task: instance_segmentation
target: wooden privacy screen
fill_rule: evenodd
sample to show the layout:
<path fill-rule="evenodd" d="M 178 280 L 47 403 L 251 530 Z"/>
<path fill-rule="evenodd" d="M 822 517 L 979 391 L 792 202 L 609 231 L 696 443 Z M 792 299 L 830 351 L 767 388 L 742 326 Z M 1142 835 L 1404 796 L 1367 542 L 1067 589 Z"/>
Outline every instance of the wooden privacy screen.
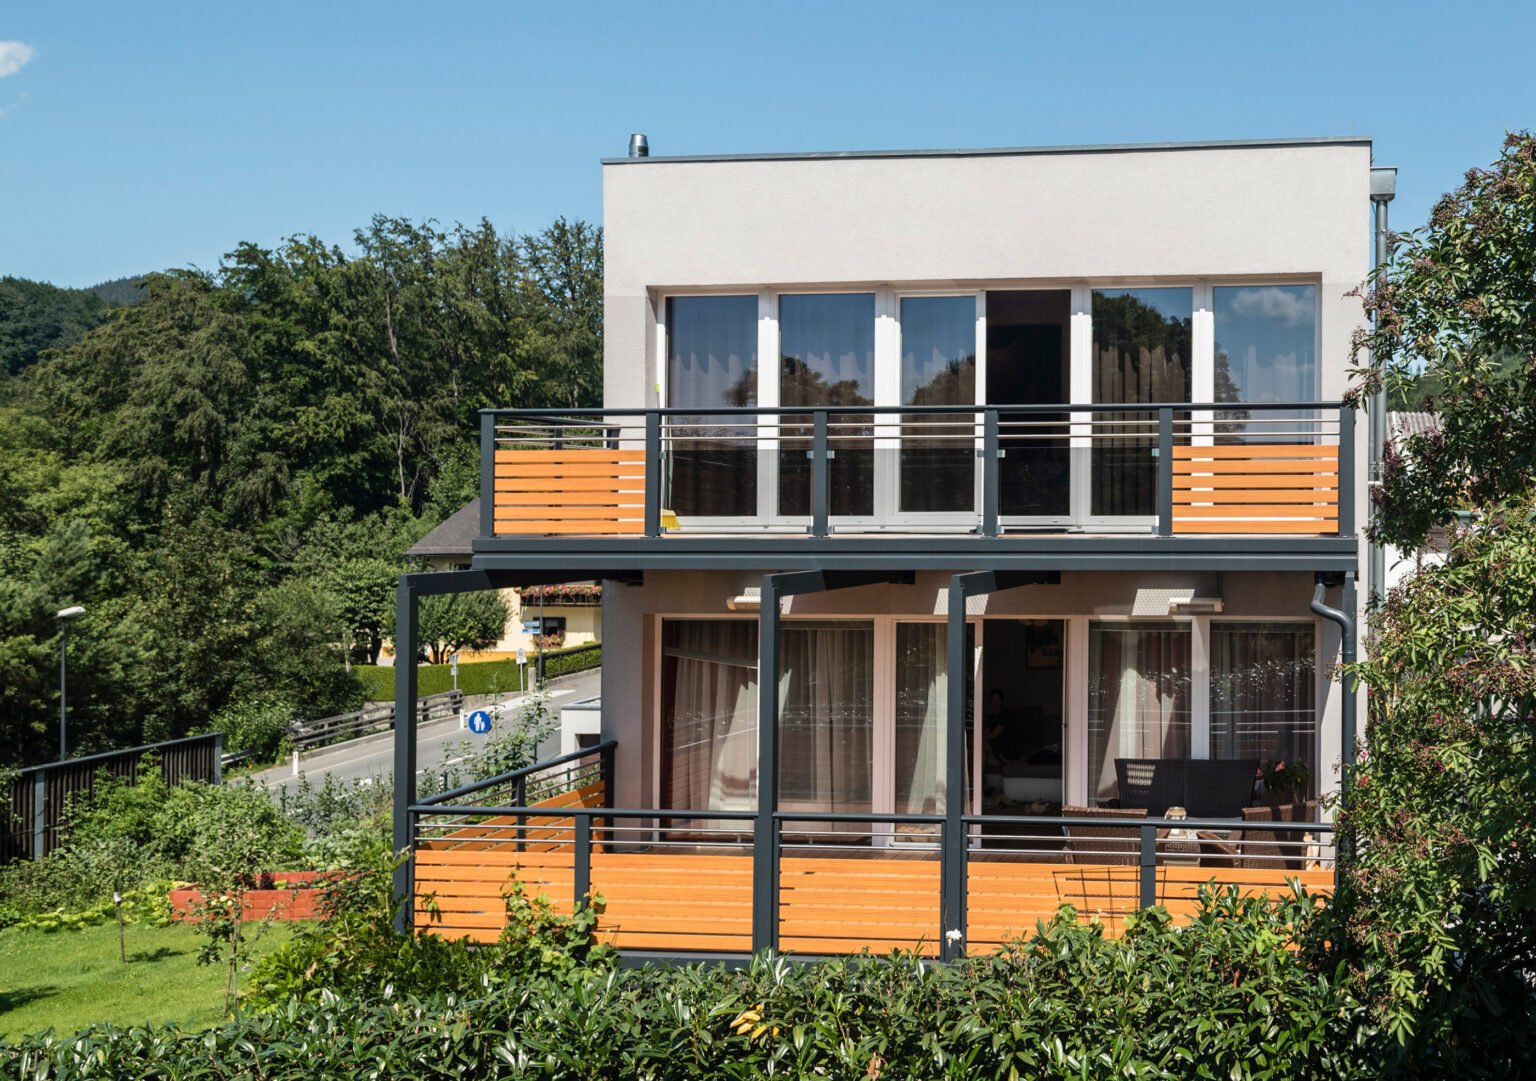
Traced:
<path fill-rule="evenodd" d="M 931 850 L 918 859 L 870 852 L 870 856 L 783 857 L 780 867 L 780 946 L 786 951 L 821 954 L 908 949 L 935 956 L 939 946 L 939 862 Z M 590 889 L 601 898 L 599 936 L 619 948 L 673 951 L 749 952 L 751 948 L 752 856 L 662 852 L 593 851 Z M 969 864 L 969 951 L 981 954 L 1034 931 L 1037 921 L 1051 919 L 1062 904 L 1072 904 L 1082 919 L 1099 918 L 1111 936 L 1121 933 L 1124 917 L 1138 909 L 1140 868 L 1134 866 L 1076 865 L 972 858 Z M 504 842 L 489 850 L 423 848 L 416 853 L 416 927 L 425 932 L 492 942 L 505 924 L 504 897 L 514 874 L 531 895 L 545 894 L 561 912 L 571 911 L 574 874 L 570 845 L 541 852 L 519 852 Z M 1243 894 L 1282 895 L 1296 879 L 1314 893 L 1331 893 L 1333 872 L 1160 866 L 1157 871 L 1157 898 L 1181 924 L 1196 913 L 1198 888 L 1209 881 L 1238 885 Z"/>
<path fill-rule="evenodd" d="M 1339 483 L 1339 458 L 1337 445 L 1253 445 L 1174 446 L 1172 459 L 1173 505 L 1172 530 L 1174 534 L 1211 533 L 1275 534 L 1280 533 L 1331 534 L 1338 533 Z"/>
<path fill-rule="evenodd" d="M 496 535 L 532 534 L 553 535 L 580 534 L 605 535 L 642 533 L 646 472 L 644 451 L 597 448 L 575 448 L 558 450 L 496 450 L 494 465 L 494 526 Z"/>

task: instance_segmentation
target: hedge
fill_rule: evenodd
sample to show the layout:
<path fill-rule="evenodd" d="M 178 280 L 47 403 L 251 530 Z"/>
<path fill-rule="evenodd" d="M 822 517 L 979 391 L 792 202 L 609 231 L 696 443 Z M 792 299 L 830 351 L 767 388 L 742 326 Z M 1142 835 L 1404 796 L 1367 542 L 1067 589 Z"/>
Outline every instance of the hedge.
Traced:
<path fill-rule="evenodd" d="M 519 671 L 515 659 L 460 663 L 457 684 L 463 693 L 470 696 L 486 695 L 498 692 L 516 694 L 519 687 Z M 584 645 L 545 653 L 546 679 L 601 666 L 601 648 Z M 353 666 L 364 686 L 367 701 L 393 700 L 395 671 L 392 666 Z M 451 665 L 421 665 L 418 670 L 418 695 L 423 696 L 450 691 L 453 687 Z M 529 652 L 528 679 L 533 680 L 535 654 Z"/>
<path fill-rule="evenodd" d="M 942 966 L 904 955 L 801 964 L 764 955 L 744 972 L 709 966 L 612 970 L 602 966 L 528 978 L 485 976 L 482 983 L 419 999 L 394 993 L 342 998 L 329 991 L 196 1034 L 168 1026 L 116 1030 L 103 1025 L 70 1037 L 37 1036 L 0 1048 L 0 1071 L 13 1078 L 196 1077 L 275 1080 L 319 1077 L 626 1079 L 740 1078 L 956 1079 L 987 1078 L 1323 1078 L 1340 1081 L 1376 1076 L 1382 1037 L 1348 987 L 1292 937 L 1312 905 L 1239 901 L 1234 895 L 1217 900 L 1193 926 L 1177 929 L 1156 909 L 1135 921 L 1123 938 L 1111 939 L 1068 913 L 1014 951 Z"/>

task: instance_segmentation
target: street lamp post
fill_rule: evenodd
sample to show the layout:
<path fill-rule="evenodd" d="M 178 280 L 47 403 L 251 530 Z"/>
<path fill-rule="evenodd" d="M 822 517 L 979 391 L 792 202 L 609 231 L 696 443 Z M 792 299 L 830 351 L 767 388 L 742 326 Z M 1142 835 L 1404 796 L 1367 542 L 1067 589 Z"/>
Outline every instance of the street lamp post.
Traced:
<path fill-rule="evenodd" d="M 58 611 L 56 615 L 60 625 L 60 701 L 59 760 L 66 758 L 67 748 L 67 638 L 70 622 L 85 613 L 85 608 L 81 606 L 72 606 Z"/>

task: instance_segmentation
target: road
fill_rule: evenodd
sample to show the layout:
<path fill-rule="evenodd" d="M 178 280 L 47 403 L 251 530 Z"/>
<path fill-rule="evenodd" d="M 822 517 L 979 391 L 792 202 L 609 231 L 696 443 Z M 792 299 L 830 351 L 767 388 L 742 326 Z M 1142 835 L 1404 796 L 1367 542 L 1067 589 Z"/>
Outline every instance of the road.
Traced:
<path fill-rule="evenodd" d="M 388 732 L 318 751 L 301 759 L 300 770 L 313 786 L 322 782 L 329 775 L 339 781 L 380 781 L 389 777 L 393 769 L 394 733 Z M 419 726 L 417 737 L 418 775 L 462 761 L 464 756 L 458 744 L 476 744 L 487 737 L 473 735 L 456 720 L 450 719 Z M 549 686 L 550 712 L 557 715 L 562 705 L 596 696 L 600 689 L 600 670 L 593 670 L 551 682 Z M 252 779 L 274 790 L 298 784 L 290 765 L 286 764 L 252 775 Z M 502 698 L 494 716 L 497 722 L 515 717 L 525 697 Z M 466 714 L 474 708 L 484 708 L 481 699 L 466 700 Z M 498 730 L 498 724 L 493 723 L 492 735 Z"/>

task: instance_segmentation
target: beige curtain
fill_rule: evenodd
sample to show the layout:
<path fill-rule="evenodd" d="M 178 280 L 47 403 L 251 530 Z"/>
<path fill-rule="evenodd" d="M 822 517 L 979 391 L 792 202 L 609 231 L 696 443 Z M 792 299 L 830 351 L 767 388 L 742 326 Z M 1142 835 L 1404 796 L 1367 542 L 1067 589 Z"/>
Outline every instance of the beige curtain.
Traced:
<path fill-rule="evenodd" d="M 871 804 L 873 712 L 873 625 L 869 622 L 817 622 L 785 623 L 781 634 L 780 705 L 780 805 L 782 809 L 840 812 L 869 811 Z M 868 833 L 868 825 L 821 823 L 814 828 L 831 833 Z"/>
<path fill-rule="evenodd" d="M 1186 624 L 1090 624 L 1089 641 L 1089 712 L 1088 725 L 1090 794 L 1095 802 L 1118 796 L 1115 758 L 1186 758 L 1190 756 L 1191 631 Z"/>
<path fill-rule="evenodd" d="M 1212 623 L 1211 650 L 1211 755 L 1217 758 L 1250 758 L 1308 762 L 1315 780 L 1318 769 L 1315 699 L 1315 632 L 1309 623 Z"/>
<path fill-rule="evenodd" d="M 756 805 L 757 761 L 757 628 L 754 621 L 667 621 L 664 626 L 663 725 L 664 793 L 668 809 L 753 810 Z"/>

